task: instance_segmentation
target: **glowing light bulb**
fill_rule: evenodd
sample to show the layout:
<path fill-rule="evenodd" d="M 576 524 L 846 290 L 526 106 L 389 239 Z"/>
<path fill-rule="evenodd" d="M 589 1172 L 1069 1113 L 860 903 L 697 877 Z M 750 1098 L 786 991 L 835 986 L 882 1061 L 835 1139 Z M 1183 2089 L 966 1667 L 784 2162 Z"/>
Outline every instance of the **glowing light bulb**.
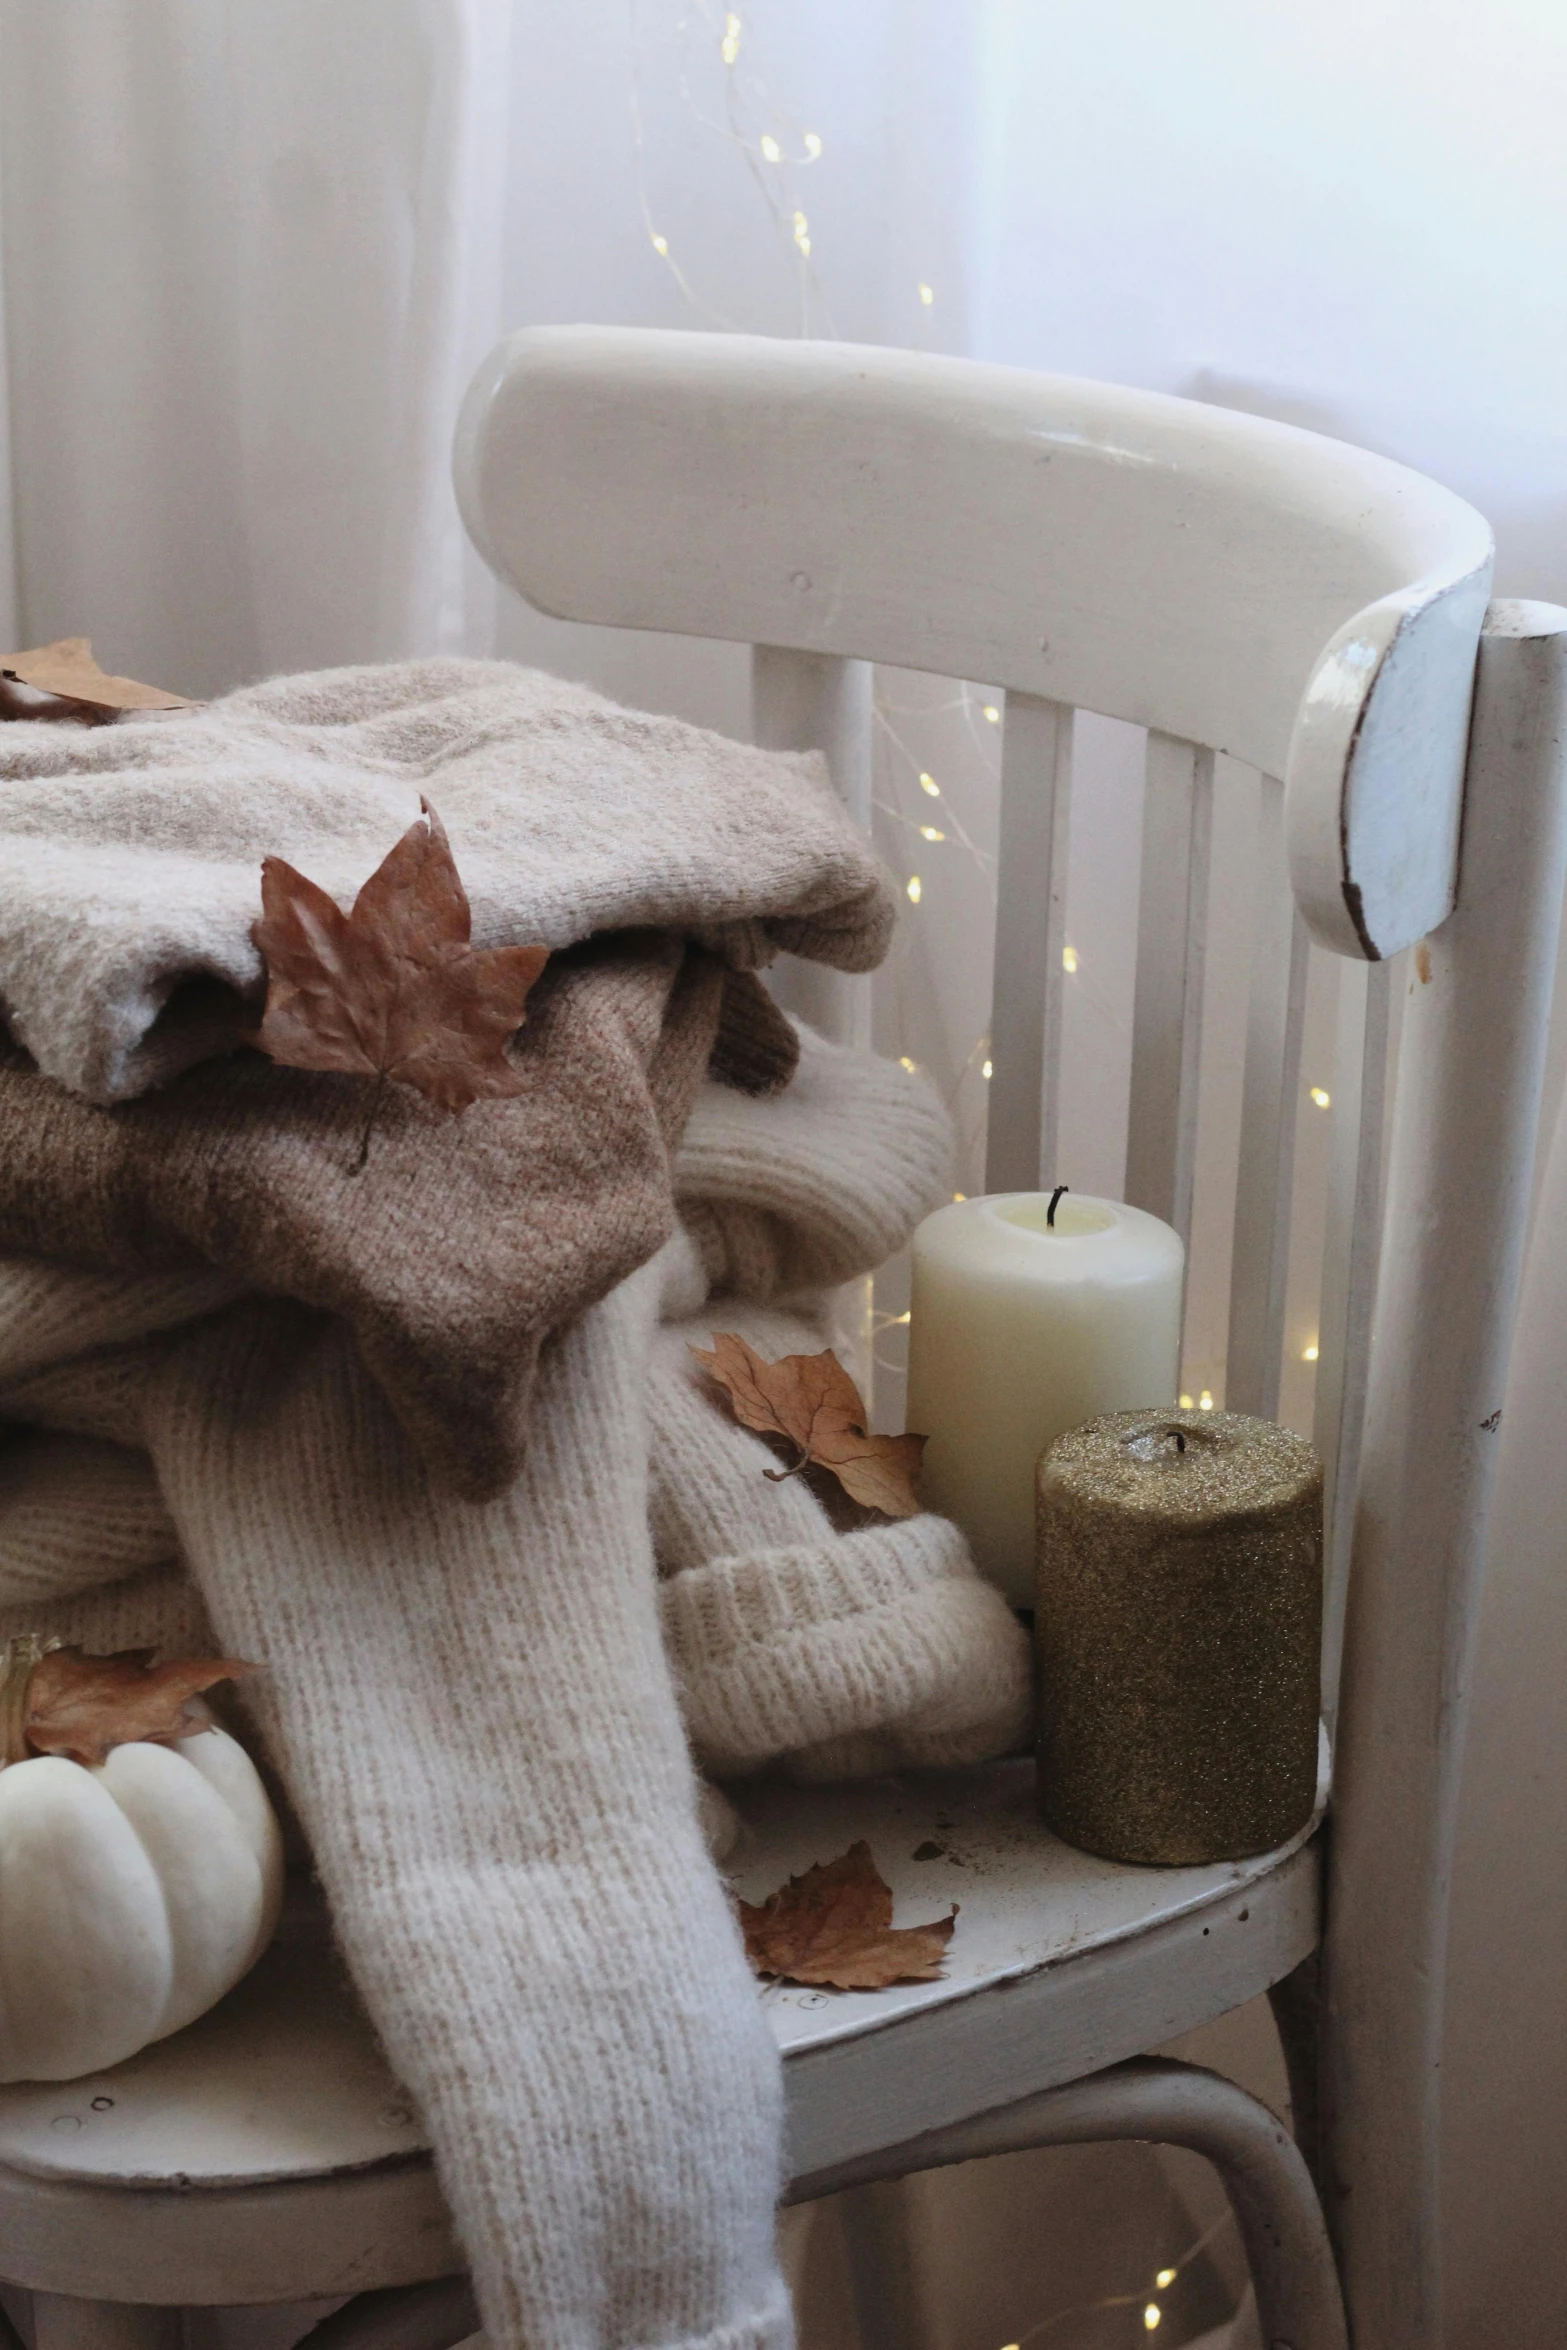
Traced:
<path fill-rule="evenodd" d="M 993 1077 L 993 1061 L 987 1058 L 983 1063 L 981 1073 L 983 1078 L 988 1081 Z"/>
<path fill-rule="evenodd" d="M 930 825 L 922 825 L 919 829 L 922 838 L 929 842 L 943 842 L 947 837 L 942 830 Z"/>
<path fill-rule="evenodd" d="M 1079 967 L 1079 959 L 1075 947 L 1068 945 L 1063 948 L 1062 955 L 1063 968 L 1067 973 L 1072 974 L 1076 973 Z"/>
<path fill-rule="evenodd" d="M 1303 1360 L 1314 1364 L 1319 1358 L 1319 1346 L 1314 1341 L 1303 1350 Z"/>
<path fill-rule="evenodd" d="M 1177 2271 L 1173 2268 L 1166 2267 L 1158 2272 L 1156 2278 L 1156 2286 L 1160 2289 L 1167 2289 L 1176 2279 Z"/>
<path fill-rule="evenodd" d="M 794 241 L 803 256 L 809 256 L 811 249 L 807 217 L 801 210 L 796 210 L 793 216 L 793 233 Z"/>
<path fill-rule="evenodd" d="M 1212 1410 L 1214 1406 L 1214 1399 L 1212 1393 L 1205 1389 L 1200 1392 L 1198 1402 L 1198 1408 L 1205 1411 Z"/>
<path fill-rule="evenodd" d="M 1193 1409 L 1193 1397 L 1188 1393 L 1182 1393 L 1178 1398 L 1180 1409 Z"/>
<path fill-rule="evenodd" d="M 922 771 L 919 776 L 919 783 L 928 796 L 940 797 L 940 787 L 929 773 Z"/>
<path fill-rule="evenodd" d="M 909 1073 L 917 1073 L 918 1065 L 914 1059 L 906 1055 L 900 1058 L 900 1066 Z"/>
<path fill-rule="evenodd" d="M 1161 2312 L 1159 2307 L 1156 2303 L 1150 2302 L 1144 2307 L 1143 2318 L 1144 2326 L 1150 2332 L 1156 2329 L 1161 2321 Z"/>
<path fill-rule="evenodd" d="M 667 239 L 662 235 L 655 232 L 650 234 L 654 250 L 662 257 L 667 257 L 668 247 Z"/>
<path fill-rule="evenodd" d="M 823 151 L 823 142 L 818 134 L 808 131 L 803 134 L 803 141 L 808 159 L 812 161 L 819 159 Z"/>
<path fill-rule="evenodd" d="M 1310 1090 L 1310 1098 L 1317 1107 L 1325 1109 L 1331 1105 L 1331 1097 L 1328 1091 L 1319 1086 L 1313 1086 Z"/>
<path fill-rule="evenodd" d="M 1000 724 L 1001 714 L 1000 708 L 995 705 L 984 705 L 983 710 L 983 716 L 990 724 Z"/>
<path fill-rule="evenodd" d="M 919 298 L 922 305 L 929 308 L 934 303 L 934 293 L 932 288 L 929 284 L 921 281 L 918 288 Z"/>
<path fill-rule="evenodd" d="M 910 901 L 915 904 L 919 904 L 922 894 L 922 885 L 919 875 L 911 876 L 906 885 L 906 892 Z"/>
<path fill-rule="evenodd" d="M 770 134 L 764 134 L 760 141 L 761 152 L 768 162 L 775 164 L 781 160 L 781 149 L 777 140 Z"/>
<path fill-rule="evenodd" d="M 721 43 L 721 57 L 726 66 L 733 66 L 737 59 L 740 45 L 741 21 L 737 14 L 731 12 L 726 14 L 724 34 Z"/>

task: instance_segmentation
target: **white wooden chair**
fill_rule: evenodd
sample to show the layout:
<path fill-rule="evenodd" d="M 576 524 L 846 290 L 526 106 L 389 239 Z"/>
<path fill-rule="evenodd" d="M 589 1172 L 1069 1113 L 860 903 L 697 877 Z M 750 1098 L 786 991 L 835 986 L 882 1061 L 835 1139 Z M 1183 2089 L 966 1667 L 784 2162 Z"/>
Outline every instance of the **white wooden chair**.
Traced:
<path fill-rule="evenodd" d="M 847 1997 L 785 1991 L 768 2000 L 786 2061 L 794 2197 L 1025 2145 L 1126 2135 L 1193 2145 L 1216 2164 L 1237 2208 L 1270 2344 L 1333 2350 L 1349 2321 L 1358 2350 L 1438 2350 L 1443 2338 L 1435 2199 L 1445 1923 L 1468 1664 L 1522 1241 L 1566 840 L 1562 758 L 1567 611 L 1488 601 L 1490 533 L 1471 508 L 1403 468 L 1293 429 L 1156 396 L 887 351 L 655 332 L 560 328 L 515 335 L 483 367 L 460 425 L 456 471 L 467 524 L 496 572 L 563 617 L 751 642 L 759 740 L 826 748 L 850 804 L 867 808 L 870 661 L 980 681 L 1006 694 L 988 1183 L 1000 1189 L 1053 1176 L 1064 868 L 1075 706 L 1149 729 L 1127 1196 L 1190 1226 L 1213 755 L 1224 751 L 1260 772 L 1274 897 L 1261 925 L 1248 1034 L 1226 1401 L 1270 1413 L 1278 1394 L 1307 932 L 1345 960 L 1316 1427 L 1330 1474 L 1327 1690 L 1332 1701 L 1353 1545 L 1330 1830 L 1248 1863 L 1157 1872 L 1097 1862 L 1055 1843 L 1033 1819 L 1025 1765 L 880 1786 L 753 1795 L 748 1891 L 868 1834 L 898 1894 L 929 1904 L 961 1875 L 962 1923 L 945 1981 Z M 40 2350 L 164 2344 L 181 2307 L 359 2294 L 315 2336 L 322 2349 L 439 2350 L 475 2323 L 455 2242 L 415 2126 L 310 1916 L 300 1916 L 251 1979 L 200 2024 L 98 2080 L 0 2091 L 0 2274 L 34 2291 Z M 1276 1985 L 1302 2121 L 1321 2059 L 1323 2213 L 1304 2158 L 1269 2112 L 1226 2081 L 1140 2053 Z M 1408 976 L 1383 1209 L 1382 1160 L 1391 957 Z M 851 987 L 816 1006 L 842 1032 L 859 1017 Z M 1325 1962 L 1316 2048 L 1308 2019 L 1317 1949 Z"/>

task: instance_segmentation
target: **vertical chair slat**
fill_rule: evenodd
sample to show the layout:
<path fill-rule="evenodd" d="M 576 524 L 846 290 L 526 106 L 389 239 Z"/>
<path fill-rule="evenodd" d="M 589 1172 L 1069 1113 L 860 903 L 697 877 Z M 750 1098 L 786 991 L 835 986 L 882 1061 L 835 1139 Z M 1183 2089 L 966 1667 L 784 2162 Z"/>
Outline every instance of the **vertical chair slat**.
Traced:
<path fill-rule="evenodd" d="M 834 785 L 852 816 L 870 829 L 874 667 L 868 662 L 759 645 L 752 648 L 752 731 L 756 744 L 774 750 L 824 752 Z M 865 1049 L 872 1043 L 871 979 L 834 971 L 821 965 L 786 956 L 773 969 L 769 980 L 780 1003 L 831 1040 Z M 833 1294 L 830 1315 L 832 1342 L 869 1406 L 874 1409 L 874 1294 L 871 1276 L 847 1283 Z"/>
<path fill-rule="evenodd" d="M 874 666 L 867 662 L 759 645 L 752 650 L 752 738 L 763 748 L 791 751 L 820 750 L 825 754 L 838 794 L 858 823 L 870 828 Z M 774 986 L 781 1002 L 832 1040 L 867 1047 L 871 1040 L 870 981 L 791 959 L 779 969 Z"/>
<path fill-rule="evenodd" d="M 1380 1239 L 1383 1141 L 1387 1098 L 1392 965 L 1345 961 L 1338 963 L 1339 999 L 1333 1075 L 1331 1156 L 1323 1258 L 1313 1438 L 1325 1466 L 1325 1582 L 1323 1645 L 1323 1709 L 1331 1727 L 1335 1716 L 1343 1624 L 1361 1445 Z"/>
<path fill-rule="evenodd" d="M 1126 1191 L 1127 1201 L 1167 1220 L 1190 1242 L 1201 1046 L 1204 959 L 1212 825 L 1213 753 L 1192 744 L 1151 731 L 1148 737 Z"/>
<path fill-rule="evenodd" d="M 1026 1190 L 1054 1181 L 1056 1170 L 1073 710 L 1052 701 L 1013 693 L 1006 700 L 1002 751 L 998 891 L 991 1030 L 992 1077 L 988 1102 L 986 1186 L 989 1191 Z"/>
<path fill-rule="evenodd" d="M 1285 854 L 1282 783 L 1262 777 L 1257 843 L 1258 911 L 1250 990 L 1232 1266 L 1225 1392 L 1226 1407 L 1272 1419 L 1278 1413 L 1308 956 L 1307 932 L 1294 903 Z"/>

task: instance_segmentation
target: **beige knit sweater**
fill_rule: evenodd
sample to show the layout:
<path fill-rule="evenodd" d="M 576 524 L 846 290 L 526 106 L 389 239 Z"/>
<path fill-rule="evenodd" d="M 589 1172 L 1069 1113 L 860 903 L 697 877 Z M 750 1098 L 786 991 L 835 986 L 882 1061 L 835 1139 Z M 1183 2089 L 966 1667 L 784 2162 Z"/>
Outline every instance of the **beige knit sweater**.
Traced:
<path fill-rule="evenodd" d="M 1027 1726 L 1027 1647 L 952 1527 L 933 1517 L 848 1531 L 808 1483 L 767 1480 L 772 1455 L 723 1408 L 690 1357 L 718 1329 L 737 1329 L 769 1358 L 830 1344 L 827 1291 L 895 1253 L 926 1209 L 944 1198 L 949 1139 L 944 1112 L 923 1078 L 801 1031 L 796 1083 L 776 1099 L 747 1097 L 715 1083 L 702 1088 L 674 1166 L 681 1230 L 655 1263 L 662 1322 L 646 1361 L 650 1515 L 664 1641 L 689 1739 L 707 1770 L 726 1778 L 780 1759 L 797 1777 L 850 1776 L 920 1763 L 955 1763 L 1017 1743 Z M 234 1284 L 208 1272 L 118 1280 L 38 1260 L 0 1260 L 0 1420 L 13 1430 L 0 1455 L 0 1637 L 41 1621 L 88 1645 L 215 1646 L 144 1443 L 147 1386 L 186 1326 L 234 1301 Z"/>
<path fill-rule="evenodd" d="M 945 1121 L 919 1079 L 805 1036 L 798 1090 L 769 1103 L 705 1088 L 676 1169 L 688 1230 L 546 1355 L 527 1470 L 511 1493 L 483 1507 L 441 1497 L 417 1467 L 340 1326 L 291 1306 L 228 1303 L 228 1283 L 195 1274 L 114 1281 L 37 1261 L 0 1264 L 0 1412 L 14 1424 L 0 1479 L 0 1632 L 44 1627 L 96 1647 L 220 1648 L 259 1660 L 259 1726 L 308 1831 L 349 1962 L 395 2066 L 418 2097 L 496 2343 L 771 2345 L 789 2334 L 768 2231 L 777 2178 L 777 2069 L 710 1870 L 674 1712 L 709 1770 L 724 1777 L 781 1757 L 800 1776 L 844 1775 L 1004 1751 L 1027 1731 L 1027 1642 L 950 1527 L 933 1517 L 840 1533 L 803 1482 L 770 1483 L 771 1458 L 694 1377 L 688 1344 L 735 1326 L 769 1355 L 821 1345 L 823 1294 L 795 1288 L 780 1266 L 840 1279 L 887 1254 L 944 1186 Z"/>
<path fill-rule="evenodd" d="M 1026 1664 L 1015 1625 L 932 1520 L 841 1535 L 801 1486 L 774 1513 L 762 1455 L 689 1380 L 678 1332 L 654 1340 L 659 1306 L 711 1317 L 715 1284 L 751 1316 L 804 1306 L 806 1323 L 748 1321 L 762 1344 L 811 1334 L 809 1288 L 876 1262 L 943 1189 L 940 1113 L 903 1079 L 807 1045 L 791 1144 L 770 1103 L 705 1093 L 691 1122 L 686 1235 L 561 1328 L 542 1354 L 522 1474 L 480 1504 L 452 1497 L 419 1459 L 345 1324 L 305 1302 L 245 1296 L 233 1267 L 185 1260 L 108 1272 L 31 1259 L 0 1262 L 0 1413 L 18 1428 L 0 1459 L 0 1595 L 34 1626 L 108 1645 L 203 1638 L 259 1660 L 258 1721 L 305 1825 L 355 1979 L 430 2132 L 496 2350 L 782 2345 L 790 2320 L 771 2245 L 781 2115 L 777 2064 L 709 1861 L 667 1651 L 694 1741 L 719 1771 L 785 1754 L 803 1772 L 1005 1745 L 1026 1710 Z M 227 1038 L 255 972 L 247 938 L 259 853 L 282 851 L 346 896 L 384 850 L 418 788 L 442 807 L 486 944 L 654 920 L 741 966 L 785 942 L 852 967 L 881 951 L 886 890 L 813 774 L 505 672 L 437 664 L 277 684 L 198 716 L 79 735 L 14 726 L 0 754 L 0 993 L 41 1070 L 98 1099 L 126 1094 Z M 767 1734 L 740 1725 L 759 1701 Z"/>
<path fill-rule="evenodd" d="M 39 723 L 7 725 L 0 747 L 0 993 L 14 1035 L 45 1074 L 94 1101 L 126 1100 L 232 1043 L 248 1028 L 263 972 L 251 935 L 262 858 L 283 856 L 346 903 L 429 798 L 442 816 L 472 905 L 475 945 L 572 944 L 596 933 L 658 927 L 697 939 L 739 969 L 767 962 L 781 947 L 851 971 L 874 968 L 890 942 L 895 896 L 833 795 L 820 757 L 767 754 L 670 719 L 623 711 L 586 689 L 504 663 L 433 659 L 272 679 L 202 709 L 144 716 L 92 731 Z"/>

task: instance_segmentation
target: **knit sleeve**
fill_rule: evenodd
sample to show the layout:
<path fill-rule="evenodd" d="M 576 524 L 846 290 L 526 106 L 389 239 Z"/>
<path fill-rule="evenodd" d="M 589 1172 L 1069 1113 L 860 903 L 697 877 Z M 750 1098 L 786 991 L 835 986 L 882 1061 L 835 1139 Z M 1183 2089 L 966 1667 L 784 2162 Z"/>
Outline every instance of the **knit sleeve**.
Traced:
<path fill-rule="evenodd" d="M 753 1298 L 786 1297 L 840 1283 L 875 1268 L 906 1244 L 917 1222 L 950 1198 L 951 1129 L 944 1107 L 926 1078 L 880 1056 L 830 1044 L 797 1024 L 801 1060 L 792 1084 L 772 1098 L 753 1098 L 712 1082 L 701 1089 L 674 1162 L 677 1203 L 710 1261 L 715 1290 Z"/>
<path fill-rule="evenodd" d="M 701 1318 L 660 1331 L 650 1369 L 650 1508 L 659 1563 L 663 1633 L 689 1735 L 700 1761 L 722 1778 L 782 1757 L 802 1777 L 851 1777 L 908 1764 L 971 1761 L 1011 1749 L 1025 1737 L 1032 1703 L 1027 1638 L 999 1594 L 978 1578 L 959 1530 L 929 1514 L 840 1531 L 803 1478 L 768 1479 L 774 1459 L 764 1441 L 737 1426 L 697 1371 L 689 1346 L 709 1343 L 710 1324 Z M 750 1308 L 723 1317 L 769 1359 L 819 1347 L 819 1333 L 791 1317 Z"/>
<path fill-rule="evenodd" d="M 179 1546 L 147 1454 L 91 1438 L 18 1429 L 0 1451 L 0 1601 L 46 1607 L 54 1599 L 125 1578 L 173 1558 Z"/>

